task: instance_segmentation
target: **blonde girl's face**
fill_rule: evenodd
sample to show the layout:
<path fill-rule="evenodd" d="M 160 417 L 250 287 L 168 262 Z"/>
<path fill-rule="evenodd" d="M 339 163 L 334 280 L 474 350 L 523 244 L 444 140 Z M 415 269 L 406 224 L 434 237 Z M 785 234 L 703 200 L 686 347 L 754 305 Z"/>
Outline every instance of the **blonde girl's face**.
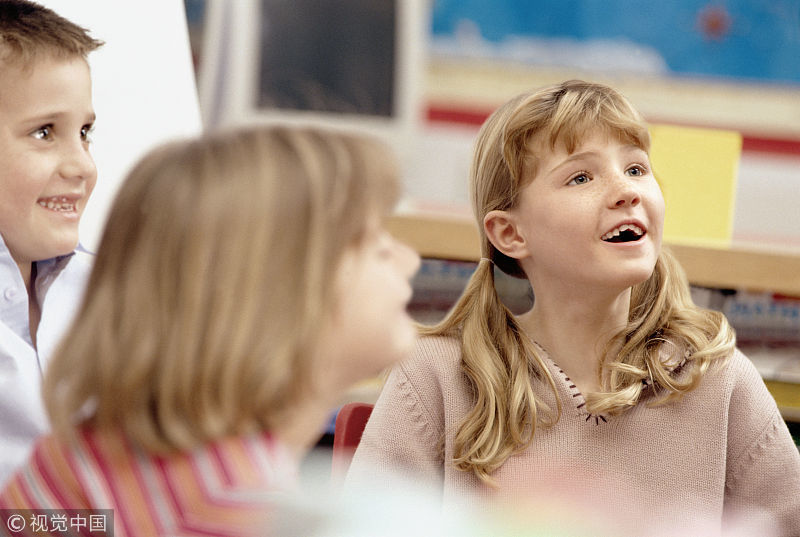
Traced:
<path fill-rule="evenodd" d="M 359 380 L 372 377 L 407 355 L 416 341 L 416 330 L 406 309 L 412 294 L 410 281 L 420 266 L 420 258 L 414 250 L 396 240 L 375 220 L 362 242 L 350 248 L 343 256 L 335 278 L 337 297 L 334 311 L 323 329 L 320 341 L 321 358 L 326 361 L 329 378 L 323 382 L 333 381 L 341 387 L 345 387 Z"/>
<path fill-rule="evenodd" d="M 534 283 L 534 290 L 539 286 L 567 286 L 573 289 L 602 287 L 614 291 L 624 289 L 647 279 L 652 272 L 660 252 L 665 207 L 662 194 L 653 174 L 648 155 L 644 150 L 598 129 L 589 133 L 572 153 L 559 144 L 554 151 L 542 144 L 532 146 L 537 155 L 542 155 L 536 176 L 521 192 L 518 206 L 512 210 L 525 244 L 526 257 L 521 262 Z"/>

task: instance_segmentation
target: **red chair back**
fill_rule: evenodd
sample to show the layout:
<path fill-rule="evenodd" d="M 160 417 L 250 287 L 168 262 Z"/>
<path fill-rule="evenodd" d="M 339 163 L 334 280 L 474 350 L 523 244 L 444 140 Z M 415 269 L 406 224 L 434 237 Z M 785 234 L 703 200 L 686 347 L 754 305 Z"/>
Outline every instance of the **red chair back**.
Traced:
<path fill-rule="evenodd" d="M 373 405 L 368 403 L 356 402 L 346 404 L 341 408 L 336 417 L 332 455 L 332 475 L 335 480 L 343 480 L 348 469 L 354 453 L 360 441 L 362 434 L 373 409 Z"/>

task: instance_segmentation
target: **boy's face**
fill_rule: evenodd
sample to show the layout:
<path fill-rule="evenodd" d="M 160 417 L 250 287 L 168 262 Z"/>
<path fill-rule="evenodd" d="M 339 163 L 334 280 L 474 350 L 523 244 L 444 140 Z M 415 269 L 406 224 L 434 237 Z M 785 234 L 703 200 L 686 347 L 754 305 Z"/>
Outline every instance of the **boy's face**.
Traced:
<path fill-rule="evenodd" d="M 95 117 L 92 105 L 90 72 L 87 62 L 79 57 L 64 60 L 45 58 L 36 61 L 30 70 L 0 64 L 0 232 L 14 260 L 20 266 L 71 252 L 77 246 L 79 221 L 96 181 L 96 168 L 89 151 L 89 136 Z"/>

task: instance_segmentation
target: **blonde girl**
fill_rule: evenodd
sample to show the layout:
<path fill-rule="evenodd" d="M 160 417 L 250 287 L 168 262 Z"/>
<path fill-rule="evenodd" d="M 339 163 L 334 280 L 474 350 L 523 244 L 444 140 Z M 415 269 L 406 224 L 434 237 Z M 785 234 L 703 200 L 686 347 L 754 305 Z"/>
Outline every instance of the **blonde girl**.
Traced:
<path fill-rule="evenodd" d="M 693 305 L 682 269 L 660 243 L 665 204 L 649 161 L 650 138 L 641 116 L 621 94 L 604 84 L 571 81 L 517 96 L 502 106 L 485 122 L 478 135 L 470 177 L 472 204 L 481 235 L 482 259 L 457 304 L 438 325 L 426 328 L 412 360 L 394 369 L 376 406 L 352 466 L 350 483 L 359 483 L 389 469 L 425 477 L 441 485 L 445 500 L 465 494 L 505 498 L 533 495 L 560 497 L 580 505 L 583 513 L 604 513 L 618 531 L 641 535 L 664 531 L 721 531 L 724 521 L 754 513 L 800 532 L 800 458 L 780 414 L 754 367 L 735 347 L 735 337 L 723 315 Z M 501 303 L 494 286 L 494 270 L 529 280 L 536 298 L 530 311 L 516 317 Z"/>
<path fill-rule="evenodd" d="M 411 293 L 409 279 L 418 266 L 418 256 L 384 232 L 381 221 L 397 197 L 398 181 L 391 154 L 379 143 L 357 136 L 312 128 L 272 126 L 230 131 L 160 147 L 144 158 L 125 181 L 111 209 L 83 305 L 45 380 L 46 403 L 55 433 L 39 442 L 30 463 L 17 474 L 0 497 L 2 508 L 114 509 L 116 535 L 264 535 L 270 495 L 291 481 L 296 460 L 314 441 L 344 389 L 357 380 L 375 374 L 407 353 L 417 336 L 405 309 Z"/>

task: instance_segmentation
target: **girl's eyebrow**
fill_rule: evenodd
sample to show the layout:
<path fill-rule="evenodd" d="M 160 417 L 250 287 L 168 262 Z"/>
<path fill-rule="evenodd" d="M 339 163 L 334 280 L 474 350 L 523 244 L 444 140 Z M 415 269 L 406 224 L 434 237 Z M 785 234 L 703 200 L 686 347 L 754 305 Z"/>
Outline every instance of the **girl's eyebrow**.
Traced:
<path fill-rule="evenodd" d="M 639 146 L 635 144 L 628 144 L 622 147 L 628 151 L 632 151 L 646 153 L 644 149 Z"/>
<path fill-rule="evenodd" d="M 552 173 L 565 166 L 571 163 L 576 161 L 580 161 L 598 157 L 599 153 L 592 151 L 586 151 L 584 152 L 571 154 L 571 155 L 559 163 L 550 170 L 549 170 L 548 174 Z"/>
<path fill-rule="evenodd" d="M 561 168 L 571 163 L 600 157 L 600 153 L 593 151 L 583 151 L 585 152 L 575 153 L 570 155 L 547 172 L 548 175 L 557 171 Z M 633 144 L 624 145 L 624 150 L 630 152 L 638 152 L 647 155 L 646 151 L 637 145 Z"/>

